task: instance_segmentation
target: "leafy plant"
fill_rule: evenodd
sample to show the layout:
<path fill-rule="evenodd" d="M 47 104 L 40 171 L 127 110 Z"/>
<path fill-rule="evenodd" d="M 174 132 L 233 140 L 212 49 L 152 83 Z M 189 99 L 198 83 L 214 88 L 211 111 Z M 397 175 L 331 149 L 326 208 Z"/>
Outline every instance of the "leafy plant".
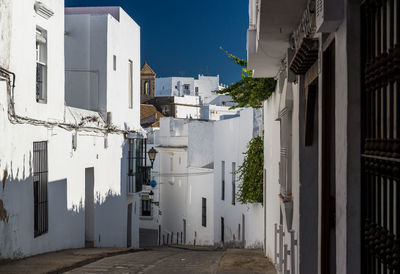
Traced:
<path fill-rule="evenodd" d="M 255 108 L 262 108 L 263 102 L 269 98 L 275 90 L 276 82 L 275 78 L 253 78 L 253 74 L 252 70 L 247 69 L 247 61 L 239 58 L 231 54 L 227 51 L 220 47 L 220 49 L 226 53 L 229 59 L 230 59 L 236 64 L 242 67 L 241 80 L 233 84 L 228 87 L 218 91 L 216 91 L 217 94 L 221 94 L 231 96 L 232 100 L 237 103 L 237 105 L 230 108 L 250 107 Z"/>
<path fill-rule="evenodd" d="M 245 157 L 243 162 L 236 172 L 239 176 L 239 179 L 242 183 L 239 185 L 237 197 L 240 202 L 244 204 L 249 203 L 263 203 L 263 162 L 264 158 L 263 151 L 263 138 L 260 136 L 250 139 L 247 151 L 243 153 Z"/>

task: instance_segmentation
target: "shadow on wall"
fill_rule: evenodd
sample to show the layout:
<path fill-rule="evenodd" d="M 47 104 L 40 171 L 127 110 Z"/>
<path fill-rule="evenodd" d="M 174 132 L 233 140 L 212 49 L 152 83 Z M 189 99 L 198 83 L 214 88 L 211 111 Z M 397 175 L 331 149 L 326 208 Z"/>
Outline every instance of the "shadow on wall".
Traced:
<path fill-rule="evenodd" d="M 22 178 L 18 179 L 19 168 L 14 175 L 14 173 L 11 162 L 9 172 L 2 171 L 2 184 L 0 190 L 0 258 L 19 258 L 45 252 L 69 248 L 81 247 L 84 243 L 84 211 L 82 202 L 78 205 L 74 205 L 72 209 L 68 209 L 67 198 L 67 179 L 63 179 L 54 181 L 48 183 L 48 232 L 35 238 L 34 235 L 34 218 L 35 214 L 33 178 L 31 165 L 29 168 L 29 176 L 23 174 Z"/>
<path fill-rule="evenodd" d="M 75 204 L 68 203 L 68 178 L 48 182 L 48 232 L 34 238 L 34 221 L 35 217 L 33 172 L 32 161 L 32 154 L 29 152 L 29 160 L 24 158 L 22 167 L 15 169 L 12 163 L 0 162 L 0 258 L 19 258 L 52 251 L 71 248 L 80 248 L 85 246 L 85 190 L 80 188 L 80 201 Z M 120 194 L 109 191 L 104 194 L 98 192 L 94 193 L 94 245 L 100 247 L 125 247 L 127 243 L 127 195 L 126 191 L 128 163 L 128 144 L 126 140 L 122 146 L 122 152 L 120 178 L 116 175 L 114 180 L 120 180 Z M 29 163 L 29 167 L 24 166 Z"/>
<path fill-rule="evenodd" d="M 120 178 L 115 177 L 115 180 L 120 180 L 120 194 L 114 193 L 113 191 L 109 190 L 105 196 L 102 195 L 98 192 L 95 193 L 95 228 L 94 243 L 96 247 L 125 247 L 127 244 L 126 240 L 127 234 L 127 190 L 128 153 L 128 142 L 126 138 L 121 146 L 122 152 L 122 156 L 120 160 Z"/>

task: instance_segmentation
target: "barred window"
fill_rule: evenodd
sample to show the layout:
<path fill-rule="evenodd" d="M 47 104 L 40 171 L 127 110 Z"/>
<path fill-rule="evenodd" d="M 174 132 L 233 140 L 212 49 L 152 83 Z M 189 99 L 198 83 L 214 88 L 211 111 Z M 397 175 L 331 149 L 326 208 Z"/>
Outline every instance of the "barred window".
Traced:
<path fill-rule="evenodd" d="M 34 207 L 34 236 L 36 237 L 48 232 L 48 173 L 47 142 L 46 141 L 42 142 L 33 142 L 33 179 Z"/>

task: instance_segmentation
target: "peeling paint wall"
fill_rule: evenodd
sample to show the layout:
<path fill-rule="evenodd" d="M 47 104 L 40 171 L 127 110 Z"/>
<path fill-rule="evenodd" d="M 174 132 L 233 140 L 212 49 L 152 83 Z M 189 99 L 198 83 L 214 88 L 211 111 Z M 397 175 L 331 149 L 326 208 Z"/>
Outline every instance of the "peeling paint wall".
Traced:
<path fill-rule="evenodd" d="M 12 4 L 11 0 L 0 0 L 0 53 L 1 51 L 0 58 L 0 66 L 5 68 L 8 69 L 9 65 L 10 52 L 11 34 L 11 26 L 12 28 L 11 21 Z"/>

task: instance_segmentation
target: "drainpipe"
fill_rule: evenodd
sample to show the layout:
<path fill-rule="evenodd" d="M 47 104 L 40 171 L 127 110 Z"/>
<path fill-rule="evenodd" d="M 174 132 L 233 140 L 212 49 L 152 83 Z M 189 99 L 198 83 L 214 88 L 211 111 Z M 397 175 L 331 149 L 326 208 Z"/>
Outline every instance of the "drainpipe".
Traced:
<path fill-rule="evenodd" d="M 0 76 L 4 76 L 8 81 L 9 88 L 10 87 L 12 88 L 11 93 L 12 99 L 14 96 L 14 91 L 16 79 L 16 74 L 2 67 L 0 67 Z M 12 80 L 11 82 L 10 75 L 12 76 Z M 12 85 L 11 83 L 12 81 Z"/>

